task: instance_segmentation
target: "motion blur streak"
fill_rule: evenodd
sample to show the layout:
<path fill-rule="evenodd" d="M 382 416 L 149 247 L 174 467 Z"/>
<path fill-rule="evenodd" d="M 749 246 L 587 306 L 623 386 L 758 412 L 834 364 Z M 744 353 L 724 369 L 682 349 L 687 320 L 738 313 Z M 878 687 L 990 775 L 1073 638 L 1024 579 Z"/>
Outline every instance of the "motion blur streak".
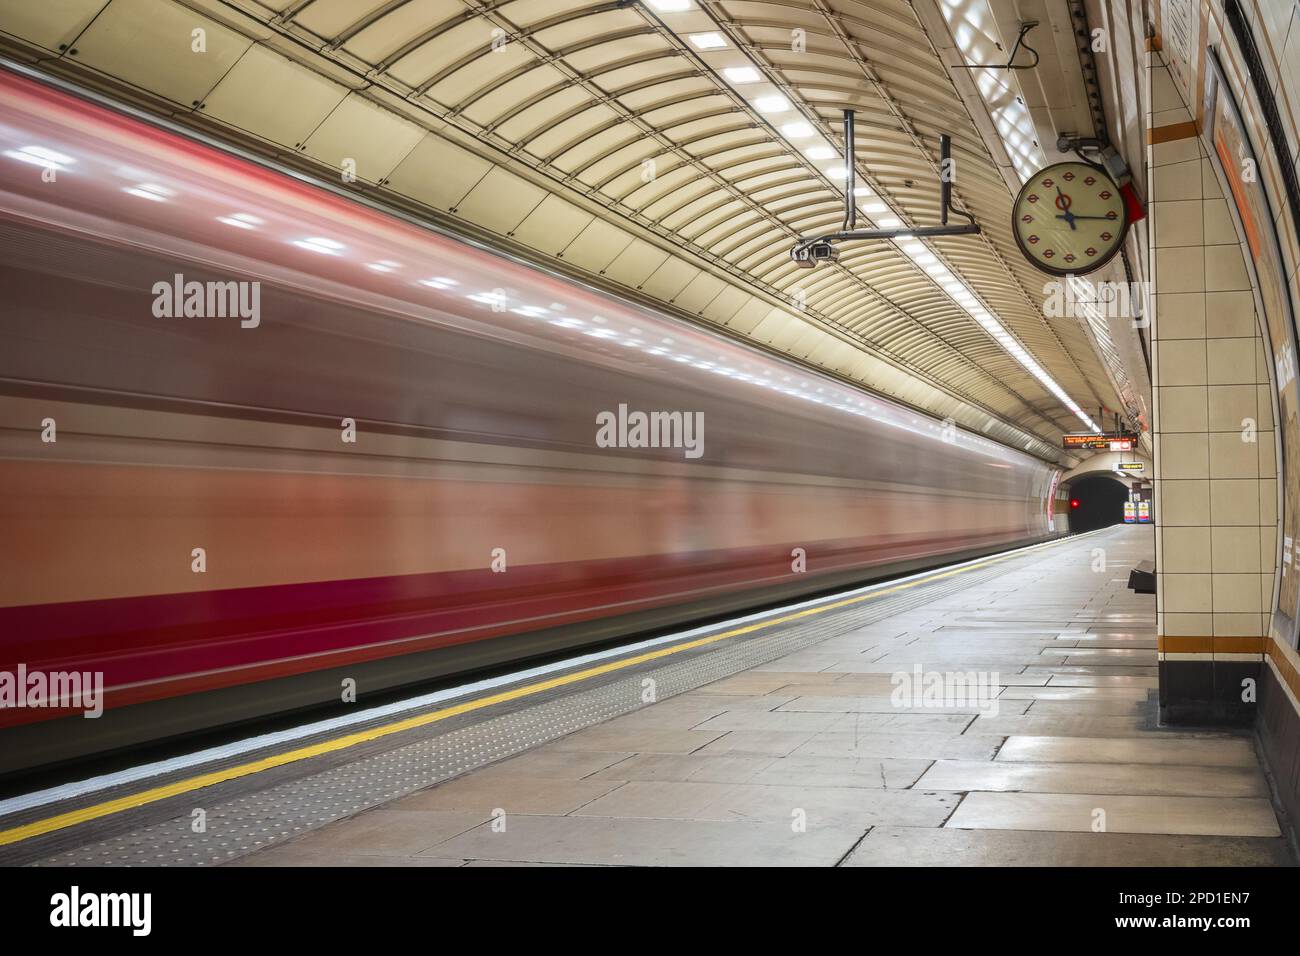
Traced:
<path fill-rule="evenodd" d="M 339 698 L 340 680 L 354 677 L 362 693 L 658 627 L 1047 536 L 1051 467 L 1029 457 L 713 334 L 441 236 L 242 159 L 11 74 L 0 73 L 0 276 L 5 302 L 0 337 L 0 667 L 103 672 L 108 713 L 92 722 L 47 709 L 0 710 L 1 770 Z M 704 428 L 699 459 L 667 447 L 598 447 L 597 421 L 621 408 L 697 415 Z M 253 328 L 228 315 L 155 315 L 156 283 L 259 283 L 260 318 Z M 57 442 L 41 441 L 44 420 L 57 423 Z M 191 570 L 195 548 L 205 551 L 206 571 Z M 806 552 L 807 572 L 795 571 L 794 548 Z M 345 419 L 355 420 L 356 443 L 344 442 Z"/>

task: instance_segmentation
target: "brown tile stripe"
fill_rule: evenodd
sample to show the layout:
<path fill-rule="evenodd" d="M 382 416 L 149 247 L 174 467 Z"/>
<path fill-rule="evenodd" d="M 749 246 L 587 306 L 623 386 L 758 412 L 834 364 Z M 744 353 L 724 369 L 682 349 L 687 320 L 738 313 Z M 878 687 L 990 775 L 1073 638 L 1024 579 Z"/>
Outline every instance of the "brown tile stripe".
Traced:
<path fill-rule="evenodd" d="M 1194 119 L 1182 122 L 1149 129 L 1147 135 L 1147 144 L 1154 145 L 1193 137 L 1198 134 L 1198 127 Z"/>
<path fill-rule="evenodd" d="M 1266 638 L 1251 636 L 1218 637 L 1203 636 L 1158 636 L 1158 650 L 1165 654 L 1196 653 L 1264 653 Z"/>

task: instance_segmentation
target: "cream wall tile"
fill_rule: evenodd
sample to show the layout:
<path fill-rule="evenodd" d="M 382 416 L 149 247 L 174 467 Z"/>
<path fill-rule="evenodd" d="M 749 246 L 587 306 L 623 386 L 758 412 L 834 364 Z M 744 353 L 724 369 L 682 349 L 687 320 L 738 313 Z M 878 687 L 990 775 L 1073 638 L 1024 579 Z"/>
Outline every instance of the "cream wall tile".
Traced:
<path fill-rule="evenodd" d="M 1188 137 L 1183 139 L 1170 141 L 1153 145 L 1151 149 L 1151 166 L 1154 167 L 1199 160 L 1201 154 L 1199 144 L 1195 137 Z"/>
<path fill-rule="evenodd" d="M 1161 479 L 1156 482 L 1156 489 L 1160 497 L 1157 519 L 1166 526 L 1207 526 L 1210 522 L 1210 495 L 1209 482 L 1202 480 L 1175 480 Z"/>
<path fill-rule="evenodd" d="M 1262 571 L 1271 573 L 1276 570 L 1279 559 L 1277 545 L 1277 532 L 1275 528 L 1269 527 L 1259 527 L 1260 547 L 1260 562 L 1259 566 Z"/>
<path fill-rule="evenodd" d="M 1212 574 L 1187 574 L 1167 573 L 1162 575 L 1163 593 L 1164 598 L 1162 606 L 1166 614 L 1177 613 L 1211 613 L 1214 609 L 1212 602 Z"/>
<path fill-rule="evenodd" d="M 1217 338 L 1207 340 L 1207 382 L 1212 385 L 1233 384 L 1255 384 L 1257 374 L 1255 359 L 1257 344 L 1254 338 Z M 1196 384 L 1192 382 L 1163 382 L 1160 384 Z M 1185 369 L 1195 366 L 1176 366 Z"/>
<path fill-rule="evenodd" d="M 1210 527 L 1161 527 L 1159 537 L 1164 552 L 1163 561 L 1157 560 L 1157 568 L 1172 573 L 1207 573 L 1212 570 L 1211 531 Z"/>
<path fill-rule="evenodd" d="M 1259 613 L 1214 613 L 1213 618 L 1213 636 L 1259 636 L 1265 633 L 1262 625 L 1263 615 Z"/>
<path fill-rule="evenodd" d="M 1203 216 L 1201 200 L 1183 200 L 1179 201 L 1156 202 L 1151 204 L 1152 224 L 1152 244 L 1158 247 L 1197 246 L 1203 245 Z"/>
<path fill-rule="evenodd" d="M 1276 526 L 1278 522 L 1278 483 L 1276 479 L 1261 479 L 1258 483 L 1258 497 L 1259 519 L 1258 524 L 1265 526 Z"/>
<path fill-rule="evenodd" d="M 1162 479 L 1196 479 L 1210 477 L 1209 436 L 1205 433 L 1162 433 L 1156 436 L 1157 452 L 1160 457 Z"/>
<path fill-rule="evenodd" d="M 1274 427 L 1273 410 L 1273 390 L 1271 384 L 1256 385 L 1257 393 L 1257 428 L 1262 429 L 1270 429 Z"/>
<path fill-rule="evenodd" d="M 1168 293 L 1154 296 L 1155 319 L 1152 337 L 1160 341 L 1190 338 L 1205 338 L 1207 328 L 1206 309 L 1206 296 L 1202 293 Z"/>
<path fill-rule="evenodd" d="M 1259 331 L 1255 313 L 1253 295 L 1249 290 L 1208 292 L 1204 300 L 1206 336 L 1214 338 L 1252 337 L 1258 335 Z M 1207 250 L 1207 258 L 1214 254 Z"/>
<path fill-rule="evenodd" d="M 1174 247 L 1170 248 L 1157 248 L 1155 254 L 1155 292 L 1159 294 L 1201 292 L 1205 290 L 1205 272 L 1204 251 L 1203 247 Z"/>
<path fill-rule="evenodd" d="M 1258 428 L 1256 404 L 1257 396 L 1257 385 L 1214 385 L 1207 389 L 1208 428 L 1212 431 L 1233 431 L 1240 432 L 1244 427 L 1243 420 L 1254 419 Z"/>
<path fill-rule="evenodd" d="M 1226 201 L 1221 198 L 1216 199 L 1203 200 L 1203 237 L 1206 245 L 1238 244 L 1239 240 Z"/>
<path fill-rule="evenodd" d="M 1213 593 L 1213 610 L 1218 613 L 1239 612 L 1252 612 L 1259 613 L 1262 609 L 1260 595 L 1258 574 L 1217 573 L 1211 574 Z"/>
<path fill-rule="evenodd" d="M 1216 573 L 1226 572 L 1237 573 L 1257 573 L 1262 570 L 1259 561 L 1261 536 L 1259 527 L 1243 526 L 1241 527 L 1216 527 L 1211 529 L 1212 543 L 1212 570 Z"/>
<path fill-rule="evenodd" d="M 1158 387 L 1154 390 L 1156 402 L 1155 420 L 1161 433 L 1182 432 L 1205 432 L 1208 426 L 1207 391 L 1206 386 L 1179 386 L 1175 387 Z M 1250 386 L 1252 403 L 1254 398 L 1254 387 Z"/>
<path fill-rule="evenodd" d="M 1169 201 L 1190 200 L 1198 200 L 1202 198 L 1202 159 L 1159 167 L 1151 176 L 1153 182 L 1151 200 L 1156 203 Z M 1167 114 L 1163 117 L 1158 115 L 1155 121 L 1155 127 L 1186 121 Z"/>
<path fill-rule="evenodd" d="M 1207 361 L 1205 339 L 1175 339 L 1159 341 L 1157 351 L 1157 385 L 1162 387 L 1171 386 L 1197 386 L 1207 384 Z"/>
<path fill-rule="evenodd" d="M 1214 479 L 1209 482 L 1210 511 L 1208 523 L 1213 526 L 1228 525 L 1260 525 L 1260 495 L 1257 481 L 1252 479 Z"/>
<path fill-rule="evenodd" d="M 1193 118 L 1186 107 L 1180 106 L 1164 110 L 1156 111 L 1151 114 L 1149 128 L 1154 129 L 1171 125 L 1176 125 L 1192 121 Z"/>
<path fill-rule="evenodd" d="M 1251 284 L 1238 246 L 1225 246 L 1204 247 L 1204 261 L 1205 265 L 1204 288 L 1207 292 L 1227 290 L 1251 290 Z"/>
<path fill-rule="evenodd" d="M 1176 85 L 1171 77 L 1167 65 L 1149 69 L 1150 83 L 1150 109 L 1155 112 L 1177 109 L 1185 105 Z"/>
<path fill-rule="evenodd" d="M 1223 196 L 1214 167 L 1208 159 L 1202 159 L 1201 164 L 1202 173 L 1201 180 L 1202 198 L 1209 199 Z"/>
<path fill-rule="evenodd" d="M 1216 432 L 1209 435 L 1209 478 L 1258 478 L 1258 452 L 1257 443 L 1244 441 L 1240 432 Z M 1200 477 L 1192 474 L 1186 477 Z"/>
<path fill-rule="evenodd" d="M 1208 613 L 1164 612 L 1164 628 L 1162 632 L 1164 636 L 1205 636 L 1211 634 L 1213 625 L 1212 615 Z"/>
<path fill-rule="evenodd" d="M 1276 478 L 1278 465 L 1277 458 L 1277 451 L 1273 432 L 1270 430 L 1258 432 L 1256 444 L 1258 459 L 1259 478 Z"/>

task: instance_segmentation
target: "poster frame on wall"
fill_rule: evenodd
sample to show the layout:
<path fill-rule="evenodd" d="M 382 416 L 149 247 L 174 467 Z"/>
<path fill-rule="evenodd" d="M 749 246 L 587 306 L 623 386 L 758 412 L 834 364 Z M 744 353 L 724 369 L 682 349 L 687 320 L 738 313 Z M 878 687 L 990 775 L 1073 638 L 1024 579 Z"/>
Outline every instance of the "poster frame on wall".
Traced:
<path fill-rule="evenodd" d="M 1292 440 L 1300 454 L 1300 381 L 1297 377 L 1297 332 L 1281 245 L 1276 230 L 1274 211 L 1262 181 L 1259 155 L 1222 66 L 1217 45 L 1207 47 L 1202 135 L 1239 237 L 1245 239 L 1244 261 L 1250 273 L 1256 314 L 1263 317 L 1263 338 L 1271 360 L 1275 452 L 1278 463 L 1279 572 L 1275 577 L 1270 632 L 1294 647 L 1297 643 L 1297 624 L 1300 620 L 1300 566 L 1293 560 L 1300 547 L 1300 507 L 1287 508 L 1286 481 L 1300 477 L 1287 468 L 1283 436 L 1288 427 L 1298 431 Z M 1231 175 L 1223 157 L 1236 149 L 1238 166 L 1248 159 L 1258 174 L 1251 184 Z M 1281 294 L 1265 297 L 1264 269 L 1276 275 L 1278 281 L 1267 283 L 1268 290 Z"/>

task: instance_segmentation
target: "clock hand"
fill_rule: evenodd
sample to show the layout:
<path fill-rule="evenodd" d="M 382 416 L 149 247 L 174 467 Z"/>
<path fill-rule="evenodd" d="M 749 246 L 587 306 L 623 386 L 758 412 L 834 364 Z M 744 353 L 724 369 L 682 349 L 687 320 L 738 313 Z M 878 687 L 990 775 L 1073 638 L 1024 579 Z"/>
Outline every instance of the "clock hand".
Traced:
<path fill-rule="evenodd" d="M 1070 214 L 1068 215 L 1057 215 L 1056 218 L 1065 219 L 1095 219 L 1100 220 L 1111 219 L 1107 216 L 1095 216 Z"/>
<path fill-rule="evenodd" d="M 1063 209 L 1065 215 L 1059 215 L 1055 218 L 1060 218 L 1065 220 L 1072 230 L 1078 230 L 1074 223 L 1075 216 L 1069 210 L 1072 201 L 1062 193 L 1061 189 L 1058 185 L 1056 189 L 1058 196 L 1056 203 L 1057 207 Z"/>

